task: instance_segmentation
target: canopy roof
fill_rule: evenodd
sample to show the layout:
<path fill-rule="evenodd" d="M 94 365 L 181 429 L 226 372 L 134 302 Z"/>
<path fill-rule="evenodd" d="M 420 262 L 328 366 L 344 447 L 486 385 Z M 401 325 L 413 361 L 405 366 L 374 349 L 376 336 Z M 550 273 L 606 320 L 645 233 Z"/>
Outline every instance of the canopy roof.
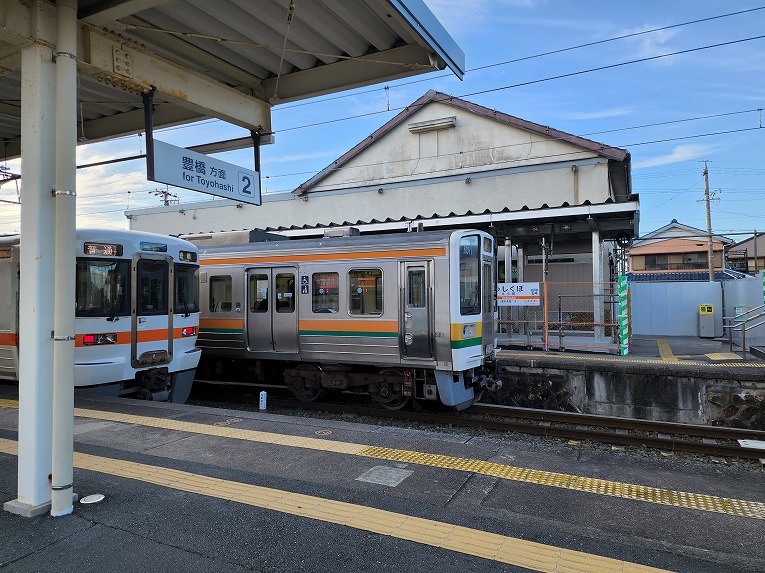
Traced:
<path fill-rule="evenodd" d="M 271 105 L 447 68 L 461 78 L 465 68 L 463 52 L 421 0 L 328 0 L 306 2 L 283 0 L 78 0 L 78 130 L 81 141 L 94 141 L 144 131 L 142 92 L 156 86 L 154 126 L 162 127 L 216 117 L 250 130 L 269 131 Z M 34 43 L 50 46 L 55 53 L 56 11 L 55 2 L 5 0 L 0 5 L 0 137 L 5 144 L 4 157 L 20 155 L 21 111 L 21 52 Z M 251 140 L 232 144 L 229 149 L 253 144 Z"/>

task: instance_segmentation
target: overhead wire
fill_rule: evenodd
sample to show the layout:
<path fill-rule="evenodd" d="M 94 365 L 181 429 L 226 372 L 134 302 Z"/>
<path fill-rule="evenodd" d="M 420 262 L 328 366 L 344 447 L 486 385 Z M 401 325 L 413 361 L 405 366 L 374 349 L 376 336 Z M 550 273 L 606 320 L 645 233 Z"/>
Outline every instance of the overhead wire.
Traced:
<path fill-rule="evenodd" d="M 745 10 L 664 26 L 585 43 L 549 51 L 467 69 L 466 73 L 484 70 L 506 65 L 576 50 L 639 36 L 691 25 L 749 13 L 765 9 L 765 5 Z M 282 106 L 278 110 L 290 109 L 309 105 L 313 105 L 329 101 L 377 92 L 382 88 L 375 88 L 366 91 L 321 98 L 313 101 L 294 103 Z M 430 81 L 434 79 L 452 77 L 452 73 L 438 75 L 397 83 L 395 87 L 400 87 Z M 384 89 L 388 89 L 387 85 Z"/>
<path fill-rule="evenodd" d="M 673 52 L 646 57 L 548 77 L 521 83 L 478 91 L 453 97 L 469 97 L 559 79 L 570 77 L 663 58 L 765 38 L 765 34 L 748 38 L 714 44 Z M 633 33 L 578 45 L 479 67 L 474 69 L 474 71 L 545 56 L 651 33 L 658 31 L 689 25 L 765 9 L 764 6 L 731 13 Z M 717 117 L 747 113 L 758 110 L 761 114 L 761 109 L 717 114 L 695 118 L 671 121 L 590 133 L 585 135 L 592 135 L 673 124 L 685 121 L 693 121 Z M 760 127 L 709 133 L 682 137 L 634 143 L 626 145 L 630 147 L 717 135 L 750 131 L 761 128 Z M 390 112 L 386 111 L 373 112 L 306 125 L 282 129 L 281 132 L 289 131 L 366 117 Z M 398 108 L 394 108 L 390 111 L 400 111 L 411 105 Z M 268 177 L 282 177 L 296 174 L 282 174 Z M 208 120 L 200 123 L 208 123 L 217 120 Z"/>

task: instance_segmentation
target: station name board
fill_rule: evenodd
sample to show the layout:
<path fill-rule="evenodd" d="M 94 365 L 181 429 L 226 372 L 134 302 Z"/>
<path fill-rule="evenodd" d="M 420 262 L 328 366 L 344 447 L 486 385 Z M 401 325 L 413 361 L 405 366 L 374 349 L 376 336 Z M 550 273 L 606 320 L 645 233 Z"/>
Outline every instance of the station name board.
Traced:
<path fill-rule="evenodd" d="M 526 282 L 522 283 L 497 283 L 497 306 L 539 306 L 541 302 L 540 285 L 538 282 Z"/>
<path fill-rule="evenodd" d="M 206 155 L 154 139 L 153 144 L 154 149 L 153 158 L 147 157 L 147 162 L 153 162 L 153 171 L 149 165 L 149 179 L 154 181 L 255 205 L 261 205 L 261 190 L 259 173 L 227 162 L 221 161 Z"/>

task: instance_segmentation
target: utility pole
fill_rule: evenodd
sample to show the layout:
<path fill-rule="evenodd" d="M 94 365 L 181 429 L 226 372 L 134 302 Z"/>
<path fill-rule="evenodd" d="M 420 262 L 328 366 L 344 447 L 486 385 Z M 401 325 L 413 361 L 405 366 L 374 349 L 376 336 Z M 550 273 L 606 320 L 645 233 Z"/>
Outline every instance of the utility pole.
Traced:
<path fill-rule="evenodd" d="M 710 197 L 707 162 L 705 160 L 703 173 L 705 186 L 706 219 L 707 223 L 708 258 L 709 278 L 709 282 L 714 282 L 715 278 L 714 271 L 714 262 L 713 243 L 711 225 Z"/>

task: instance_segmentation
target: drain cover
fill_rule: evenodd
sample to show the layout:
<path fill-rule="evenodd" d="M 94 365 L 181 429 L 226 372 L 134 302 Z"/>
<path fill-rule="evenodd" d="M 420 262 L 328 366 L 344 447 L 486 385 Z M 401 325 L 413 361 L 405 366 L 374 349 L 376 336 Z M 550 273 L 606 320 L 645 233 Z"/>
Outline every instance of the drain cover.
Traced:
<path fill-rule="evenodd" d="M 81 504 L 95 504 L 99 503 L 105 499 L 105 495 L 101 494 L 93 494 L 82 498 L 80 501 Z"/>

